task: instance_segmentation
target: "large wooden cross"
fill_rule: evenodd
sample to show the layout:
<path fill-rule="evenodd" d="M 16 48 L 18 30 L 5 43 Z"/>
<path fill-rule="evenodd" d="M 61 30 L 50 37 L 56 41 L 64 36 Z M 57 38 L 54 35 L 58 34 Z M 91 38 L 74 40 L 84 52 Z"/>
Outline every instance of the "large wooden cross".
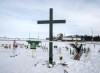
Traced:
<path fill-rule="evenodd" d="M 53 42 L 52 44 L 53 38 L 53 23 L 66 23 L 66 20 L 53 20 L 53 8 L 50 8 L 50 16 L 49 20 L 41 20 L 36 22 L 39 24 L 49 24 L 49 63 L 52 64 L 53 62 L 53 52 L 52 47 L 53 49 Z"/>

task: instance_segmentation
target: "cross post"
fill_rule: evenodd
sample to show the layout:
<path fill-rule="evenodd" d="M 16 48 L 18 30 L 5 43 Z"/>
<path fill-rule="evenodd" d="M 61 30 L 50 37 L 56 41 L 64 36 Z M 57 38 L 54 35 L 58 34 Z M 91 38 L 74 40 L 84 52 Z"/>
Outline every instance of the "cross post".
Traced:
<path fill-rule="evenodd" d="M 49 20 L 41 20 L 36 22 L 39 24 L 49 24 L 49 63 L 52 64 L 53 62 L 53 49 L 52 51 L 53 45 L 53 41 L 52 43 L 53 39 L 53 23 L 66 23 L 66 20 L 53 20 L 53 8 L 50 8 L 50 16 Z"/>

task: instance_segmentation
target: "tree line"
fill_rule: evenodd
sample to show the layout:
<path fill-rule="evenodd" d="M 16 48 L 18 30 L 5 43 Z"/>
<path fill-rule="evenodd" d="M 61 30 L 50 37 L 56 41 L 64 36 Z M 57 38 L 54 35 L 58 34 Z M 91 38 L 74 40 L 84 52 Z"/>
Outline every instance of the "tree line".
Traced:
<path fill-rule="evenodd" d="M 83 41 L 100 41 L 100 36 L 98 35 L 99 36 L 95 36 L 83 35 L 85 36 L 80 36 Z"/>

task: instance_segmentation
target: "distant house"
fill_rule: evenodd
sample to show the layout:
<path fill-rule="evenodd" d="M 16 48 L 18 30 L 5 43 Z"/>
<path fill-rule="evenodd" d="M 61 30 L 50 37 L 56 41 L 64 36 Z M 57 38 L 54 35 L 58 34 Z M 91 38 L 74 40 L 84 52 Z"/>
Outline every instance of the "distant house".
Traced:
<path fill-rule="evenodd" d="M 81 41 L 81 37 L 75 36 L 66 36 L 62 38 L 62 41 Z"/>
<path fill-rule="evenodd" d="M 76 35 L 65 36 L 64 37 L 62 33 L 59 34 L 55 37 L 53 37 L 54 42 L 55 41 L 59 40 L 64 41 L 82 41 L 84 39 L 80 36 Z M 49 38 L 46 38 L 46 40 L 49 40 Z"/>

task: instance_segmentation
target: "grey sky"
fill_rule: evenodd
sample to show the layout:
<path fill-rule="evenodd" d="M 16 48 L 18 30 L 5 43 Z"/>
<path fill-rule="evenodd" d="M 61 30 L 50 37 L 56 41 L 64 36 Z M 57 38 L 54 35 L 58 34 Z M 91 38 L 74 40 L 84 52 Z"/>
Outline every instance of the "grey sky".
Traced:
<path fill-rule="evenodd" d="M 86 34 L 90 35 L 92 34 L 92 30 L 94 31 L 94 35 L 100 35 L 100 1 L 98 0 L 0 0 L 0 37 L 6 36 L 9 37 L 14 37 L 25 38 L 29 37 L 29 32 L 30 34 L 30 36 L 34 38 L 34 37 L 38 37 L 38 33 L 39 34 L 41 38 L 46 37 L 48 37 L 49 33 L 49 28 L 48 24 L 37 24 L 37 20 L 48 20 L 49 18 L 49 8 L 53 8 L 54 14 L 54 19 L 64 19 L 66 20 L 66 24 L 54 24 L 54 35 L 58 34 L 59 33 L 65 33 L 66 35 L 73 34 L 71 35 L 76 34 L 82 35 Z"/>

